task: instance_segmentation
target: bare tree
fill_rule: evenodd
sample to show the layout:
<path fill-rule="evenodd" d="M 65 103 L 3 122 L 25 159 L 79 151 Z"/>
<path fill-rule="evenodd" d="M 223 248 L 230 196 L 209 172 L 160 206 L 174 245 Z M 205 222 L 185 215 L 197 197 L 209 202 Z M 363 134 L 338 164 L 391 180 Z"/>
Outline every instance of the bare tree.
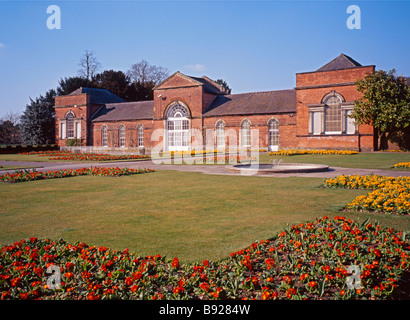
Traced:
<path fill-rule="evenodd" d="M 13 112 L 9 111 L 11 112 L 7 112 L 5 116 L 1 119 L 0 120 L 0 143 L 5 144 L 14 144 L 19 143 L 21 142 L 20 137 L 20 128 L 19 126 L 21 114 Z"/>
<path fill-rule="evenodd" d="M 8 111 L 2 119 L 5 123 L 5 121 L 10 121 L 13 125 L 14 126 L 18 125 L 20 121 L 21 115 L 20 113 L 16 112 Z"/>
<path fill-rule="evenodd" d="M 90 51 L 86 50 L 85 53 L 81 59 L 79 65 L 81 68 L 78 72 L 80 76 L 87 79 L 91 81 L 95 74 L 100 70 L 102 66 L 95 56 L 93 51 Z"/>
<path fill-rule="evenodd" d="M 157 84 L 163 80 L 169 75 L 169 71 L 165 68 L 160 66 L 150 65 L 146 60 L 142 60 L 137 63 L 132 65 L 130 69 L 128 70 L 127 75 L 131 80 L 131 82 L 144 84 L 149 83 Z"/>

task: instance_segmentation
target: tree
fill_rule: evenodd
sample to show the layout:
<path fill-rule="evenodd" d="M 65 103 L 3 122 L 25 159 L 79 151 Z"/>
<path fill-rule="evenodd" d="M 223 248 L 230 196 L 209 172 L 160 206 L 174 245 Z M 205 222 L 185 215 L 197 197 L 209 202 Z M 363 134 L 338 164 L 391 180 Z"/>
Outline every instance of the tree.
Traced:
<path fill-rule="evenodd" d="M 85 53 L 81 59 L 79 65 L 82 68 L 78 71 L 80 76 L 91 81 L 94 76 L 97 72 L 97 71 L 101 69 L 101 64 L 96 58 L 93 51 L 90 51 L 86 50 Z"/>
<path fill-rule="evenodd" d="M 55 142 L 55 129 L 54 100 L 56 93 L 55 89 L 50 89 L 44 96 L 42 95 L 34 99 L 30 98 L 30 104 L 26 105 L 26 109 L 21 117 L 21 139 L 24 144 L 34 145 L 51 144 Z"/>
<path fill-rule="evenodd" d="M 225 87 L 226 92 L 229 94 L 231 94 L 231 89 L 228 85 L 226 81 L 222 79 L 218 79 L 217 81 L 216 79 L 216 83 L 220 84 L 220 86 L 221 84 L 224 89 Z"/>
<path fill-rule="evenodd" d="M 358 125 L 365 124 L 372 125 L 376 132 L 378 139 L 378 150 L 385 149 L 388 141 L 396 140 L 402 147 L 406 140 L 405 133 L 409 131 L 410 121 L 410 89 L 405 78 L 396 74 L 394 69 L 388 72 L 382 70 L 376 71 L 362 79 L 356 81 L 357 90 L 362 93 L 362 97 L 355 101 L 355 106 L 351 115 L 355 120 Z"/>
<path fill-rule="evenodd" d="M 59 85 L 57 88 L 57 95 L 67 95 L 71 93 L 81 87 L 93 87 L 95 86 L 92 81 L 82 77 L 65 77 L 63 80 L 62 77 L 59 81 Z"/>
<path fill-rule="evenodd" d="M 132 65 L 130 69 L 127 72 L 127 74 L 133 83 L 142 83 L 140 84 L 152 83 L 155 85 L 157 84 L 169 76 L 169 71 L 165 68 L 160 66 L 150 65 L 146 60 L 142 60 L 137 63 Z"/>
<path fill-rule="evenodd" d="M 0 122 L 0 143 L 3 144 L 19 144 L 20 142 L 20 129 L 19 125 L 20 117 L 21 117 L 19 113 L 7 112 Z"/>
<path fill-rule="evenodd" d="M 109 91 L 126 100 L 131 100 L 129 88 L 131 84 L 129 78 L 121 71 L 107 70 L 94 76 L 92 84 L 96 87 L 106 89 Z"/>

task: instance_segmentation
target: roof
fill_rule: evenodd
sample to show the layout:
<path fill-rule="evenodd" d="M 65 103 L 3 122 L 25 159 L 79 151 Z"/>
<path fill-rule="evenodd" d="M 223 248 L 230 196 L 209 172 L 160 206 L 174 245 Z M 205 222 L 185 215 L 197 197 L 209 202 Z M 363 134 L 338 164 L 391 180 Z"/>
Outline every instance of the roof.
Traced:
<path fill-rule="evenodd" d="M 268 114 L 292 112 L 296 112 L 296 92 L 293 88 L 288 90 L 283 90 L 262 92 L 244 93 L 240 94 L 222 95 L 217 96 L 205 113 L 204 116 L 213 116 L 236 115 Z"/>
<path fill-rule="evenodd" d="M 203 88 L 205 92 L 217 94 L 225 93 L 221 90 L 223 90 L 223 87 L 214 81 L 210 79 L 205 76 L 201 77 L 202 78 L 189 76 L 188 77 L 197 81 L 203 84 Z"/>
<path fill-rule="evenodd" d="M 224 87 L 213 80 L 205 76 L 200 77 L 188 76 L 178 71 L 173 74 L 167 78 L 162 81 L 154 87 L 154 90 L 160 89 L 162 85 L 171 79 L 176 76 L 179 76 L 191 82 L 192 82 L 193 85 L 202 86 L 205 93 L 206 92 L 216 94 L 225 94 L 226 92 L 225 88 Z"/>
<path fill-rule="evenodd" d="M 151 101 L 124 102 L 120 103 L 114 103 L 106 104 L 99 109 L 94 115 L 91 122 L 119 121 L 132 120 L 149 119 L 153 119 L 153 107 L 154 103 L 152 99 Z"/>
<path fill-rule="evenodd" d="M 124 102 L 126 101 L 113 93 L 105 89 L 94 88 L 82 87 L 81 87 L 76 90 L 70 93 L 69 96 L 83 94 L 89 94 L 91 98 L 90 99 L 90 103 L 96 104 L 115 103 Z"/>
<path fill-rule="evenodd" d="M 342 53 L 337 57 L 317 70 L 315 71 L 330 71 L 348 69 L 352 68 L 361 67 L 362 65 L 350 57 Z"/>

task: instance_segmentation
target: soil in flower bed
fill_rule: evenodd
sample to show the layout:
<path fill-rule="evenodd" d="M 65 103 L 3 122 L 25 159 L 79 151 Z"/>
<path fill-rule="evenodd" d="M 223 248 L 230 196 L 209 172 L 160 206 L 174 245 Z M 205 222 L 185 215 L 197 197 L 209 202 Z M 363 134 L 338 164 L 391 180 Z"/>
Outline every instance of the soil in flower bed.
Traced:
<path fill-rule="evenodd" d="M 201 299 L 286 299 L 391 299 L 409 296 L 408 288 L 401 286 L 408 275 L 410 266 L 410 237 L 401 231 L 367 222 L 359 223 L 343 217 L 328 218 L 324 217 L 315 221 L 294 225 L 271 239 L 255 242 L 248 247 L 232 253 L 226 258 L 219 261 L 205 261 L 183 265 L 177 258 L 169 259 L 160 255 L 142 257 L 125 250 L 121 251 L 111 250 L 105 247 L 89 246 L 81 242 L 70 244 L 63 240 L 54 241 L 32 238 L 2 247 L 0 253 L 0 289 L 1 299 Z M 58 281 L 50 282 L 51 274 L 45 271 L 52 268 L 57 271 Z M 349 266 L 357 266 L 359 274 L 349 274 Z M 352 282 L 355 287 L 350 289 Z"/>

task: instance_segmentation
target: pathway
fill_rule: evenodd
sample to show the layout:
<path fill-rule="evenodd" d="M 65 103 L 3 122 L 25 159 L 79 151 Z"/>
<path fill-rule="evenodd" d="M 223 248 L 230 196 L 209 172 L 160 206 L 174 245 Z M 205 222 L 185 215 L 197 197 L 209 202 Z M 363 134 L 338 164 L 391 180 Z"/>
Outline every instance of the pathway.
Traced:
<path fill-rule="evenodd" d="M 36 167 L 36 171 L 43 171 L 69 169 L 76 169 L 88 167 L 126 167 L 135 169 L 136 168 L 148 168 L 158 170 L 173 170 L 189 172 L 199 172 L 204 174 L 225 175 L 245 175 L 239 173 L 229 172 L 225 170 L 225 165 L 190 165 L 158 164 L 151 160 L 138 161 L 103 162 L 33 162 L 11 161 L 0 161 L 0 165 L 22 166 L 27 168 Z M 296 177 L 308 177 L 331 178 L 340 175 L 353 175 L 351 174 L 367 175 L 372 174 L 396 177 L 401 176 L 410 176 L 410 171 L 385 170 L 373 169 L 347 168 L 337 167 L 330 167 L 328 172 L 304 173 L 288 173 L 269 175 L 265 175 L 261 174 L 256 176 L 265 177 Z M 14 172 L 14 170 L 0 170 L 0 175 L 1 175 L 7 172 Z"/>

